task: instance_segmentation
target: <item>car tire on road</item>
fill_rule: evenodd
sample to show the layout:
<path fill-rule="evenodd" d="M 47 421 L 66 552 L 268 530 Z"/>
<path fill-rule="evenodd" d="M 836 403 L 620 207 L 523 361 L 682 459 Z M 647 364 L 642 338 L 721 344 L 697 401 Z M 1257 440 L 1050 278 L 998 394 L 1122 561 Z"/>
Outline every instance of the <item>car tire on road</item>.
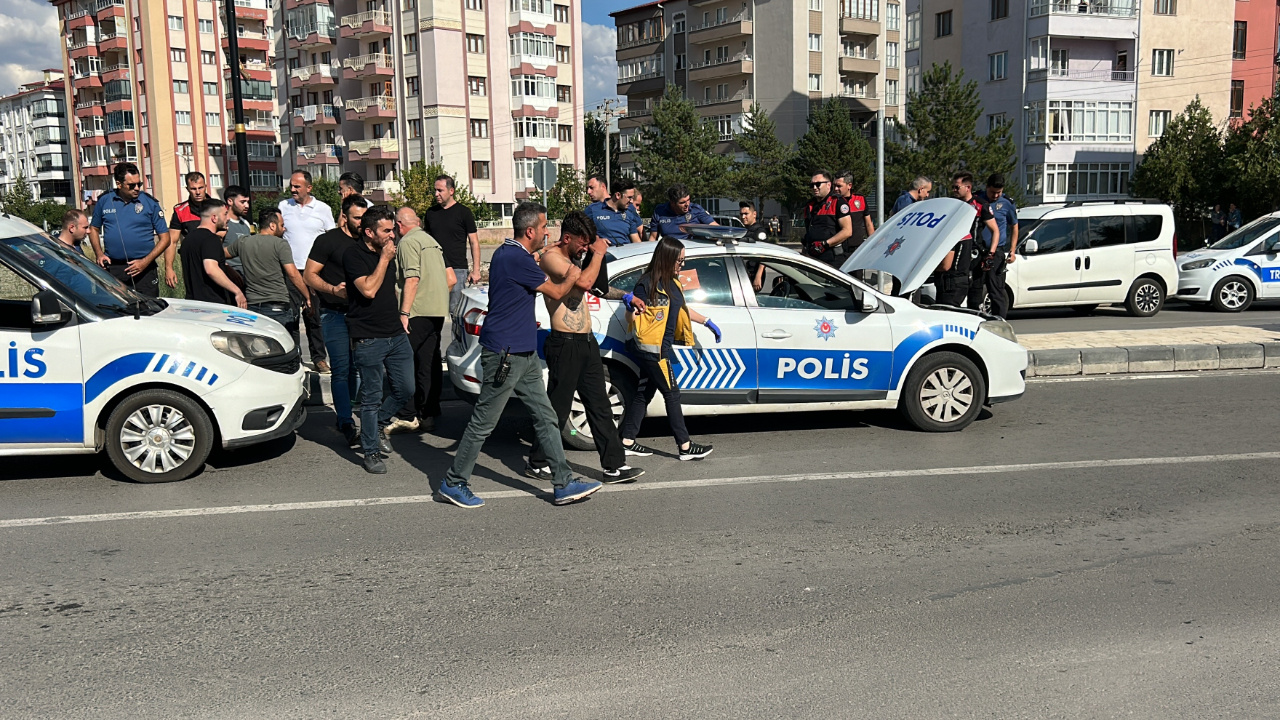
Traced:
<path fill-rule="evenodd" d="M 1150 317 L 1156 315 L 1162 308 L 1164 301 L 1164 290 L 1156 280 L 1148 277 L 1143 277 L 1136 280 L 1130 290 L 1125 304 L 1129 314 L 1136 317 Z"/>
<path fill-rule="evenodd" d="M 962 430 L 975 420 L 985 403 L 987 390 L 982 373 L 971 359 L 955 352 L 939 351 L 927 355 L 919 360 L 909 373 L 901 391 L 899 408 L 914 426 L 926 432 L 952 432 Z"/>
<path fill-rule="evenodd" d="M 106 425 L 106 448 L 113 465 L 129 479 L 143 483 L 161 483 L 183 480 L 194 474 L 205 464 L 214 444 L 214 427 L 207 413 L 201 405 L 183 394 L 169 390 L 149 389 L 129 395 L 117 405 L 108 418 Z"/>
<path fill-rule="evenodd" d="M 1234 313 L 1248 310 L 1254 299 L 1253 285 L 1245 278 L 1238 276 L 1229 276 L 1219 281 L 1215 286 L 1212 292 L 1210 304 L 1215 311 Z"/>
<path fill-rule="evenodd" d="M 636 391 L 636 383 L 629 372 L 605 365 L 606 393 L 610 401 L 615 426 L 621 426 L 623 414 L 628 403 Z M 568 419 L 562 429 L 562 438 L 567 449 L 588 451 L 596 448 L 584 407 L 575 392 Z"/>

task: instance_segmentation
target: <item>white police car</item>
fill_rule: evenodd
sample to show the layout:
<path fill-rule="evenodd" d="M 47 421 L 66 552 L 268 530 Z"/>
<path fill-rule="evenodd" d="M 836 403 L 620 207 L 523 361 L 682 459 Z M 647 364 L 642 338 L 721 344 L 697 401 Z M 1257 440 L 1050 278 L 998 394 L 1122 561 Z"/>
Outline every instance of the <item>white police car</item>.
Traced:
<path fill-rule="evenodd" d="M 186 479 L 201 468 L 215 444 L 235 448 L 289 435 L 303 422 L 306 392 L 297 349 L 285 328 L 268 318 L 224 306 L 188 301 L 147 299 L 130 291 L 90 261 L 50 241 L 37 228 L 21 220 L 0 215 L 0 456 L 94 453 L 104 448 L 119 472 L 140 483 Z"/>
<path fill-rule="evenodd" d="M 1204 249 L 1188 253 L 1178 258 L 1179 281 L 1176 298 L 1187 302 L 1211 305 L 1214 309 L 1223 312 L 1240 312 L 1246 309 L 1257 299 L 1280 299 L 1280 212 L 1260 217 Z"/>
<path fill-rule="evenodd" d="M 714 321 L 724 335 L 719 345 L 705 327 L 694 325 L 698 347 L 675 347 L 676 374 L 686 415 L 713 415 L 810 410 L 900 408 L 915 426 L 925 431 L 956 431 L 972 423 L 984 405 L 1016 399 L 1024 392 L 1027 356 L 1007 322 L 969 310 L 918 307 L 905 298 L 884 295 L 841 272 L 784 248 L 763 243 L 688 241 L 681 276 L 688 302 Z M 960 201 L 944 198 L 917 203 L 882 227 L 851 256 L 843 270 L 875 269 L 898 277 L 904 295 L 916 290 L 973 222 L 974 210 Z M 620 302 L 588 297 L 593 325 L 606 365 L 615 419 L 638 384 L 638 368 L 627 349 L 628 325 Z M 478 338 L 488 299 L 484 288 L 469 288 L 455 323 L 460 327 L 446 353 L 451 380 L 462 394 L 478 395 L 480 385 Z M 649 263 L 653 242 L 612 248 L 606 260 L 612 288 L 630 290 Z M 576 401 L 563 435 L 569 445 L 583 450 L 593 446 L 582 408 Z M 742 236 L 742 229 L 688 226 L 691 234 L 705 238 Z M 649 415 L 662 416 L 665 411 L 659 395 L 649 408 Z M 541 328 L 550 327 L 543 302 L 536 304 Z"/>

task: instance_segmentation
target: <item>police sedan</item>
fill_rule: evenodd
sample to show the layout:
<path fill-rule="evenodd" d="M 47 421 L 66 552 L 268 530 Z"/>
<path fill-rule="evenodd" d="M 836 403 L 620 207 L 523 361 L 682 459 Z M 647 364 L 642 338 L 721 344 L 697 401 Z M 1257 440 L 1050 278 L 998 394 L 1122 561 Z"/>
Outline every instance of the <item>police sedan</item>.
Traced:
<path fill-rule="evenodd" d="M 917 203 L 876 232 L 837 270 L 779 246 L 741 241 L 742 229 L 687 226 L 695 240 L 686 241 L 686 259 L 680 277 L 689 303 L 723 330 L 720 344 L 703 326 L 695 325 L 696 346 L 675 348 L 673 362 L 686 415 L 703 415 L 899 408 L 916 428 L 933 432 L 958 431 L 971 423 L 986 405 L 1017 399 L 1024 391 L 1027 355 L 1007 322 L 973 311 L 916 305 L 905 298 L 881 294 L 847 273 L 869 269 L 894 275 L 904 296 L 918 289 L 972 224 L 974 210 L 958 200 L 941 198 Z M 589 296 L 593 327 L 604 358 L 615 418 L 620 418 L 627 399 L 635 392 L 641 374 L 627 346 L 628 324 L 621 303 Z M 458 329 L 446 354 L 451 380 L 463 395 L 476 396 L 480 388 L 478 337 L 486 315 L 487 299 L 485 287 L 468 288 L 454 323 Z M 630 291 L 647 266 L 655 244 L 643 243 L 612 248 L 606 260 L 611 287 Z M 582 450 L 593 447 L 583 408 L 576 402 L 563 434 L 568 445 Z M 550 323 L 543 303 L 537 304 L 543 338 Z M 647 410 L 652 417 L 666 412 L 659 396 Z"/>

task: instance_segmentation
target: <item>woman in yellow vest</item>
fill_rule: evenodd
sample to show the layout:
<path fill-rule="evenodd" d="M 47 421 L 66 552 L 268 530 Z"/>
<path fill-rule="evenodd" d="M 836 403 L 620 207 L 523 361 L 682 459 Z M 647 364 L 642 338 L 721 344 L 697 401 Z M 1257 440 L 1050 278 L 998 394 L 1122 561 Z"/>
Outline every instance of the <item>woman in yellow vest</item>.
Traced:
<path fill-rule="evenodd" d="M 665 236 L 657 244 L 648 268 L 637 282 L 632 295 L 645 302 L 645 311 L 629 315 L 632 338 L 628 343 L 628 348 L 642 369 L 642 376 L 636 393 L 625 410 L 621 435 L 626 455 L 649 456 L 654 451 L 635 441 L 647 409 L 657 391 L 663 394 L 668 420 L 679 449 L 679 459 L 683 461 L 702 459 L 712 452 L 712 446 L 692 442 L 686 428 L 680 403 L 680 393 L 671 369 L 672 344 L 691 345 L 695 343 L 691 322 L 697 322 L 707 327 L 720 343 L 721 332 L 710 319 L 689 308 L 686 303 L 678 275 L 685 259 L 684 245 L 679 241 Z M 629 308 L 631 297 L 624 299 Z"/>

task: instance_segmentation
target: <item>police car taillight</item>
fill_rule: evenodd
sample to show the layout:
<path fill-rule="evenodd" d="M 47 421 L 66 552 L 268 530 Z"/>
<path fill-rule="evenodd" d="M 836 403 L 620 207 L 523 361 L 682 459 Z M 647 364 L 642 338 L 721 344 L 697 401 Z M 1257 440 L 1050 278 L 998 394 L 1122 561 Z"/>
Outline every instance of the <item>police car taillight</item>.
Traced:
<path fill-rule="evenodd" d="M 477 308 L 473 308 L 465 313 L 463 319 L 463 328 L 466 333 L 475 336 L 479 336 L 483 325 L 483 318 L 488 312 Z"/>

